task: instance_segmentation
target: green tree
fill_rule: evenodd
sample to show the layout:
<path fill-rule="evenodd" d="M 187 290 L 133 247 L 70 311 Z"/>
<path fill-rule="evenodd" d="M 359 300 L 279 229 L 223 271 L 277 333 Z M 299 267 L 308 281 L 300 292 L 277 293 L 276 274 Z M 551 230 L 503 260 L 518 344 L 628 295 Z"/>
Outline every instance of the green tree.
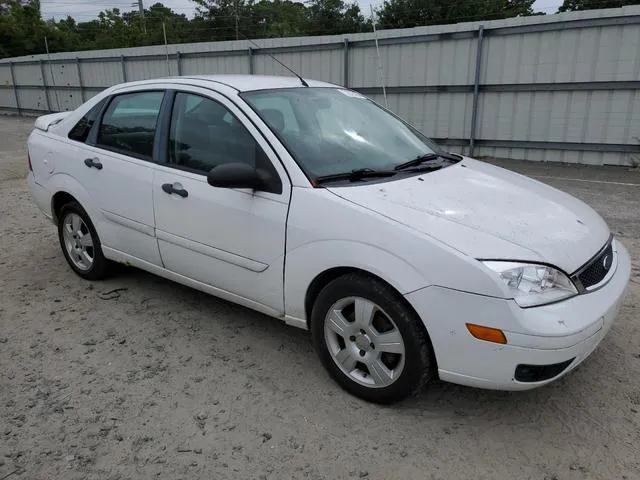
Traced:
<path fill-rule="evenodd" d="M 145 16 L 147 20 L 147 29 L 153 43 L 164 43 L 164 37 L 162 27 L 163 22 L 166 29 L 167 43 L 178 43 L 191 40 L 196 41 L 197 37 L 190 38 L 191 25 L 189 19 L 183 14 L 179 14 L 160 3 L 156 3 L 150 7 Z"/>
<path fill-rule="evenodd" d="M 301 3 L 293 2 L 289 0 L 261 0 L 253 5 L 252 18 L 251 16 L 252 23 L 249 34 L 253 37 L 271 38 L 276 37 L 302 36 L 307 34 L 305 29 L 307 24 L 308 16 L 307 8 Z"/>
<path fill-rule="evenodd" d="M 247 36 L 254 36 L 252 32 L 246 32 L 247 29 L 253 26 L 253 0 L 192 0 L 197 6 L 198 16 L 202 17 L 203 21 L 202 28 L 205 28 L 204 34 L 208 33 L 215 40 L 224 40 L 241 39 Z"/>
<path fill-rule="evenodd" d="M 367 25 L 358 5 L 355 3 L 347 3 L 342 0 L 311 0 L 308 7 L 309 12 L 306 33 L 308 35 L 328 35 L 362 31 Z"/>
<path fill-rule="evenodd" d="M 249 37 L 303 35 L 327 35 L 361 31 L 367 24 L 357 4 L 347 3 L 343 0 L 310 0 L 307 5 L 289 0 L 260 0 L 256 3 L 252 0 L 191 0 L 198 5 L 198 16 L 203 18 L 215 38 L 221 40 Z"/>
<path fill-rule="evenodd" d="M 20 1 L 16 0 L 8 0 L 2 2 L 3 9 L 0 15 L 0 57 L 8 57 L 35 54 L 45 52 L 44 39 L 50 27 L 41 18 L 39 0 Z"/>
<path fill-rule="evenodd" d="M 459 0 L 455 1 L 447 0 L 385 0 L 381 9 L 377 11 L 379 23 L 385 28 L 406 28 L 424 25 L 441 24 L 483 20 L 488 20 L 530 15 L 534 14 L 532 7 L 535 0 Z"/>
<path fill-rule="evenodd" d="M 95 41 L 98 47 L 102 49 L 108 49 L 138 46 L 137 37 L 133 35 L 131 29 L 122 16 L 118 7 L 101 12 L 98 16 L 98 29 Z"/>
<path fill-rule="evenodd" d="M 617 8 L 628 5 L 640 4 L 640 2 L 636 0 L 565 0 L 558 10 L 560 12 L 570 11 L 589 10 L 594 9 Z"/>
<path fill-rule="evenodd" d="M 0 0 L 0 57 L 15 56 L 44 53 L 46 38 L 51 52 L 102 49 L 112 49 L 164 43 L 163 23 L 168 43 L 212 41 L 235 39 L 339 34 L 371 30 L 371 19 L 365 19 L 358 5 L 351 0 L 192 0 L 197 6 L 197 15 L 192 20 L 157 2 L 145 10 L 143 16 L 135 7 L 123 12 L 117 8 L 104 10 L 92 21 L 78 23 L 70 16 L 57 22 L 53 20 L 44 21 L 41 17 L 39 0 Z M 382 8 L 377 12 L 381 25 L 386 28 L 403 27 L 509 17 L 534 14 L 532 10 L 533 0 L 386 0 Z M 564 9 L 585 9 L 595 5 L 595 0 L 565 0 Z M 627 2 L 621 0 L 610 5 L 619 6 Z"/>
<path fill-rule="evenodd" d="M 163 44 L 164 40 L 163 23 L 165 27 L 168 43 L 179 43 L 188 40 L 190 32 L 190 23 L 188 18 L 184 15 L 178 14 L 161 3 L 156 3 L 148 9 L 144 9 L 144 16 L 141 16 L 138 10 L 123 13 L 122 17 L 130 43 L 136 45 Z"/>
<path fill-rule="evenodd" d="M 0 0 L 0 14 L 9 14 L 10 11 L 13 4 L 17 4 L 22 5 L 24 6 L 29 4 L 31 0 Z M 38 4 L 37 2 L 39 9 L 39 1 Z"/>

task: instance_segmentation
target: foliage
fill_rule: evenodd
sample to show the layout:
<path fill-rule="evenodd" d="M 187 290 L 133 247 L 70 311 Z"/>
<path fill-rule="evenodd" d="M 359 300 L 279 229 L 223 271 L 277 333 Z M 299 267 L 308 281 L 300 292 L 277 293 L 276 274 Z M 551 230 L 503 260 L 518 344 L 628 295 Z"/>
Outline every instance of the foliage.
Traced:
<path fill-rule="evenodd" d="M 408 28 L 422 25 L 441 24 L 472 21 L 500 19 L 510 17 L 532 15 L 534 14 L 532 7 L 535 0 L 458 0 L 454 1 L 448 0 L 385 0 L 382 8 L 378 11 L 380 23 L 384 28 Z"/>
<path fill-rule="evenodd" d="M 572 11 L 596 9 L 615 8 L 619 8 L 623 6 L 630 5 L 640 4 L 639 0 L 564 0 L 563 4 L 559 8 L 558 12 Z"/>
<path fill-rule="evenodd" d="M 48 28 L 41 18 L 39 1 L 33 0 L 26 2 L 15 0 L 2 1 L 2 11 L 5 13 L 0 13 L 0 57 L 23 55 L 42 52 L 42 42 Z"/>
<path fill-rule="evenodd" d="M 302 3 L 298 3 L 287 0 L 261 0 L 253 5 L 252 20 L 253 29 L 251 33 L 258 37 L 266 38 L 270 38 L 294 36 L 302 36 L 306 34 L 305 27 L 307 20 L 307 9 Z"/>
<path fill-rule="evenodd" d="M 350 32 L 372 31 L 371 19 L 364 16 L 355 0 L 192 0 L 198 9 L 194 19 L 180 14 L 158 2 L 145 9 L 143 15 L 136 9 L 124 12 L 117 8 L 105 9 L 92 21 L 78 22 L 70 16 L 56 21 L 41 19 L 39 0 L 0 0 L 0 58 L 45 53 L 45 37 L 52 52 L 118 48 L 164 44 L 164 23 L 168 43 L 179 43 L 254 38 L 342 34 Z M 377 14 L 380 28 L 407 27 L 534 14 L 532 10 L 533 0 L 386 0 Z"/>
<path fill-rule="evenodd" d="M 357 4 L 348 4 L 341 0 L 312 0 L 309 4 L 308 10 L 307 31 L 307 35 L 327 35 L 361 31 L 366 25 L 365 20 Z"/>

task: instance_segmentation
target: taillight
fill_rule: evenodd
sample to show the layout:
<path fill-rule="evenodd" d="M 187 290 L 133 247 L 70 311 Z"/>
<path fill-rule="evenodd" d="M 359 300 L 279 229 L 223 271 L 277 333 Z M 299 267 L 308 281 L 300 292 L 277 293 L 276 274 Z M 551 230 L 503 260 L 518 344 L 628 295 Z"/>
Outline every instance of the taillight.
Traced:
<path fill-rule="evenodd" d="M 32 164 L 31 161 L 29 151 L 28 154 L 28 163 L 29 171 L 33 172 Z"/>

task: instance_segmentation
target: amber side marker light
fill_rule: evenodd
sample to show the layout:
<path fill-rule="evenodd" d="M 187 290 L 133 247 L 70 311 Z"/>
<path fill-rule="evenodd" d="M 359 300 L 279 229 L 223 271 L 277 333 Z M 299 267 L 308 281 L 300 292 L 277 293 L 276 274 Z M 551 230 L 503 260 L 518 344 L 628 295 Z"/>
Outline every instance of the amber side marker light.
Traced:
<path fill-rule="evenodd" d="M 508 343 L 504 334 L 501 330 L 489 327 L 473 324 L 467 323 L 466 326 L 471 335 L 476 338 L 482 340 L 490 342 L 502 344 Z"/>

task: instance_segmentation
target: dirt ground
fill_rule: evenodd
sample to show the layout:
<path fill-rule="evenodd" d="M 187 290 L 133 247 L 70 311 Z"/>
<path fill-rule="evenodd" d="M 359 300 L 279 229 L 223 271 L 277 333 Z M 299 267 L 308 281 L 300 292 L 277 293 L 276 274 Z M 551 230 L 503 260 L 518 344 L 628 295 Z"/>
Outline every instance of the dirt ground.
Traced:
<path fill-rule="evenodd" d="M 600 212 L 630 250 L 634 264 L 630 293 L 615 324 L 596 352 L 572 374 L 547 387 L 524 393 L 491 392 L 435 382 L 420 397 L 389 407 L 367 404 L 345 393 L 330 380 L 314 354 L 309 334 L 250 311 L 134 269 L 125 269 L 109 281 L 90 283 L 74 275 L 60 252 L 55 231 L 31 202 L 24 179 L 26 172 L 25 141 L 34 119 L 0 118 L 0 397 L 0 479 L 320 479 L 640 479 L 640 173 L 622 168 L 595 168 L 502 162 L 505 166 L 529 174 L 580 197 Z"/>

